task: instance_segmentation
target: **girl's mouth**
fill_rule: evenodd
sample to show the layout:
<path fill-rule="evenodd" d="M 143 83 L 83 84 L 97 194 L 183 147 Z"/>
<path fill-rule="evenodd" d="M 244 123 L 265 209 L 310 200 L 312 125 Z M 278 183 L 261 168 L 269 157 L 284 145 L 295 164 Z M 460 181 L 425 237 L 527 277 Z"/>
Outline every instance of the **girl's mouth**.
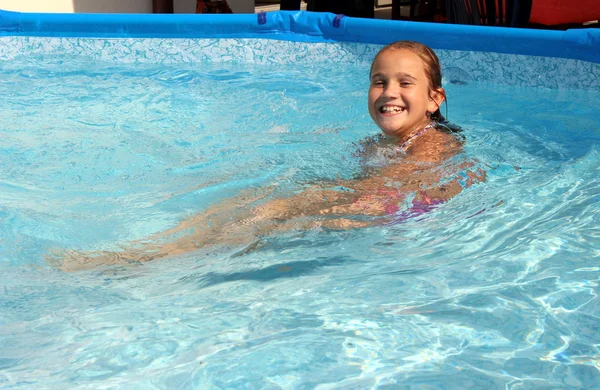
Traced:
<path fill-rule="evenodd" d="M 394 105 L 384 105 L 379 108 L 379 112 L 383 114 L 396 114 L 404 111 L 406 110 L 402 107 Z"/>

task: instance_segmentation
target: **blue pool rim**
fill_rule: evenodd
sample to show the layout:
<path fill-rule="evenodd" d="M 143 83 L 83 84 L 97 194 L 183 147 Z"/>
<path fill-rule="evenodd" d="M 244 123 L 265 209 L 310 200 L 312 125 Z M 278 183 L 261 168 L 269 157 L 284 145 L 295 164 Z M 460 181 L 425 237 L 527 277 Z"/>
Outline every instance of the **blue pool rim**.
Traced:
<path fill-rule="evenodd" d="M 299 11 L 282 11 L 256 14 L 210 15 L 181 14 L 50 14 L 13 12 L 0 10 L 0 37 L 13 36 L 103 38 L 246 38 L 283 40 L 303 42 L 354 42 L 383 45 L 398 40 L 416 40 L 437 49 L 503 53 L 536 56 L 564 58 L 600 63 L 600 29 L 576 29 L 564 31 L 539 30 L 382 20 L 353 18 L 327 13 L 318 13 Z"/>

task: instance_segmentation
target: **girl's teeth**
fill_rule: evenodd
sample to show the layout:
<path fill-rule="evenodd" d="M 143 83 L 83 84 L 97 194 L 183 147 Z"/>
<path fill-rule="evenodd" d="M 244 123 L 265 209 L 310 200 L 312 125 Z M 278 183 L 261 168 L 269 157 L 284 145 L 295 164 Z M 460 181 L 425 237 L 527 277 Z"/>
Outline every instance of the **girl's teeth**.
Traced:
<path fill-rule="evenodd" d="M 382 113 L 396 113 L 404 111 L 402 110 L 404 109 L 400 107 L 388 106 L 384 106 L 380 109 Z"/>

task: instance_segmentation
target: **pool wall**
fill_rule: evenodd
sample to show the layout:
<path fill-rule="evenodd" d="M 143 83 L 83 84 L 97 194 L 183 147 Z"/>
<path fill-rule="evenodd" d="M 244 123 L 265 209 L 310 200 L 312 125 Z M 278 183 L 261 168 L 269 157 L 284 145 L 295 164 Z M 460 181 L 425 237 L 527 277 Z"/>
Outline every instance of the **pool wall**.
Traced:
<path fill-rule="evenodd" d="M 41 56 L 69 54 L 87 57 L 100 61 L 162 63 L 203 62 L 274 64 L 281 63 L 324 62 L 369 63 L 382 45 L 401 39 L 417 40 L 434 48 L 443 64 L 445 77 L 465 81 L 478 81 L 517 86 L 600 90 L 600 29 L 584 29 L 554 31 L 455 25 L 352 18 L 334 14 L 284 11 L 270 13 L 230 15 L 41 14 L 0 11 L 0 61 L 21 57 L 37 58 Z"/>

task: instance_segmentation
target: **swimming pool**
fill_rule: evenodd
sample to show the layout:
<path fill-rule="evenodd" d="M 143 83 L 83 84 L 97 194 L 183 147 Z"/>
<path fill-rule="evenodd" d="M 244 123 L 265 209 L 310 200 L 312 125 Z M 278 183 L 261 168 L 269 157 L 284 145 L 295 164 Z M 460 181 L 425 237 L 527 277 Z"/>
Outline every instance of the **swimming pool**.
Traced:
<path fill-rule="evenodd" d="M 467 155 L 488 165 L 488 178 L 432 212 L 399 225 L 342 231 L 294 231 L 268 238 L 254 251 L 243 245 L 215 246 L 142 266 L 102 268 L 66 274 L 48 267 L 44 257 L 55 248 L 116 249 L 121 243 L 159 232 L 229 196 L 276 186 L 280 193 L 292 192 L 314 179 L 350 177 L 360 170 L 360 161 L 353 156 L 358 141 L 378 131 L 365 112 L 368 64 L 382 42 L 349 42 L 315 36 L 319 22 L 332 35 L 334 15 L 316 16 L 301 13 L 292 38 L 271 27 L 268 40 L 220 24 L 200 27 L 193 19 L 185 30 L 210 28 L 217 38 L 176 37 L 154 30 L 161 40 L 128 33 L 132 24 L 87 24 L 89 31 L 51 32 L 65 23 L 40 15 L 50 26 L 37 32 L 28 28 L 25 14 L 19 28 L 0 37 L 0 85 L 5 94 L 0 131 L 0 270 L 0 386 L 8 388 L 364 388 L 368 387 L 491 388 L 592 388 L 599 383 L 598 289 L 600 124 L 600 65 L 581 41 L 562 39 L 562 50 L 525 42 L 513 47 L 516 53 L 450 49 L 448 41 L 434 45 L 444 65 L 450 119 L 465 127 Z M 372 30 L 403 26 L 406 34 L 424 34 L 425 39 L 436 38 L 419 26 L 373 22 Z M 344 21 L 349 36 L 363 21 Z M 536 50 L 556 50 L 573 56 L 545 55 Z M 231 19 L 259 28 L 247 17 Z"/>

